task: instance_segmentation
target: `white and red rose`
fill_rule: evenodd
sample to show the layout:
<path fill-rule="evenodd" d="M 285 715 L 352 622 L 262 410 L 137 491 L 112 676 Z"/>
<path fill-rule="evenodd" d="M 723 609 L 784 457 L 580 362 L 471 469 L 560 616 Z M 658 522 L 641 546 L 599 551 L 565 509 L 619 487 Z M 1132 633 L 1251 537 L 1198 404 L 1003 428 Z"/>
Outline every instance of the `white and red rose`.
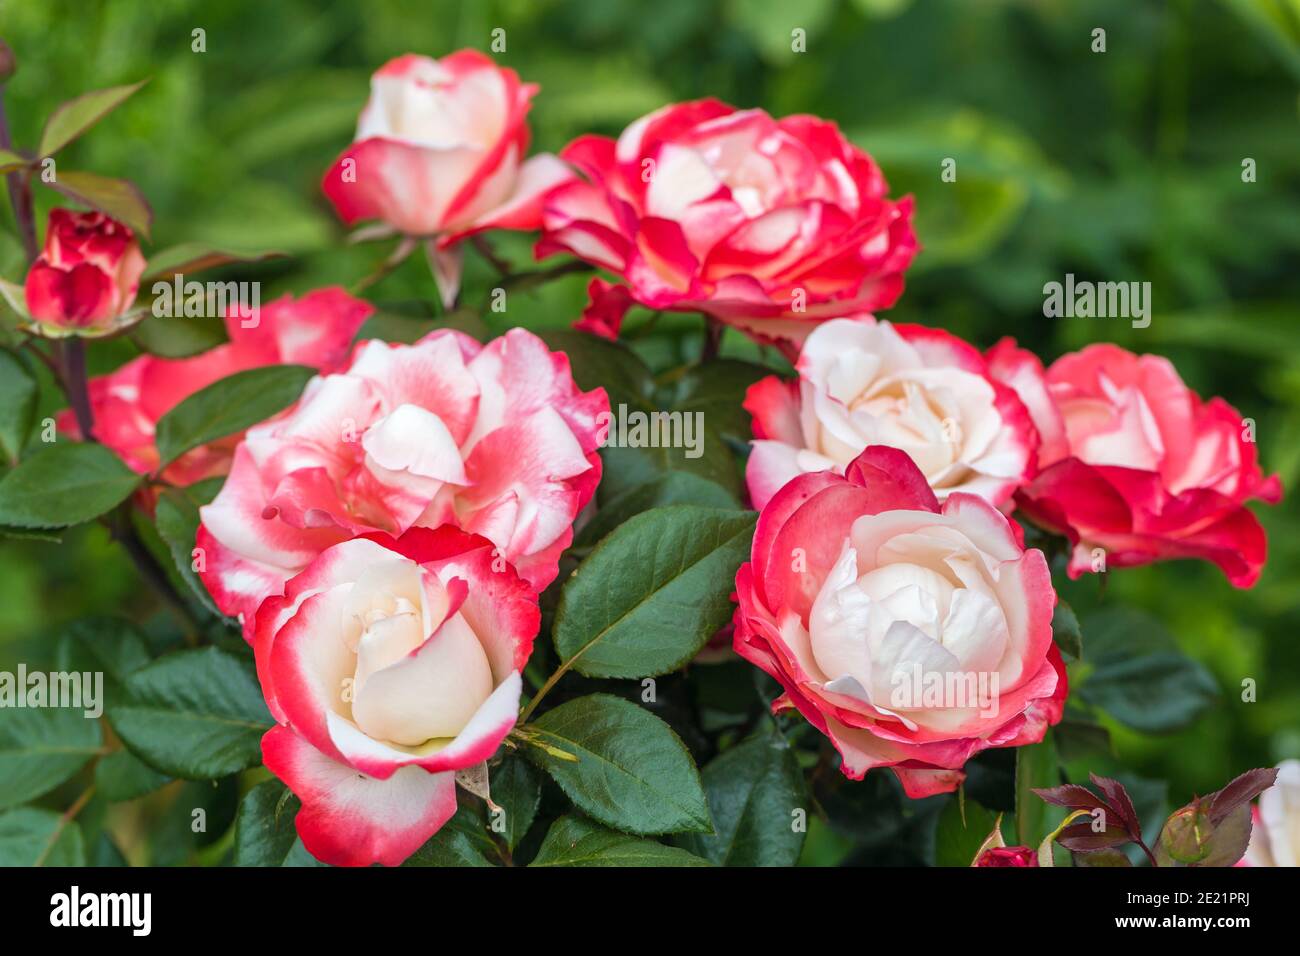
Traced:
<path fill-rule="evenodd" d="M 903 290 L 903 274 L 918 248 L 911 224 L 912 199 L 890 200 L 885 180 L 872 158 L 848 142 L 833 123 L 805 114 L 776 120 L 760 109 L 738 110 L 714 99 L 669 105 L 634 122 L 617 139 L 585 134 L 560 154 L 587 176 L 557 189 L 547 197 L 538 256 L 565 251 L 620 276 L 619 286 L 595 279 L 583 327 L 613 338 L 625 311 L 634 302 L 656 310 L 702 312 L 793 351 L 813 327 L 825 318 L 891 306 Z"/>
<path fill-rule="evenodd" d="M 55 207 L 49 215 L 44 247 L 26 275 L 25 296 L 28 314 L 42 334 L 58 337 L 75 334 L 93 336 L 116 332 L 134 303 L 145 261 L 131 228 L 99 212 L 77 212 Z"/>
<path fill-rule="evenodd" d="M 296 299 L 288 295 L 259 307 L 255 324 L 233 308 L 224 319 L 230 341 L 191 358 L 169 359 L 146 354 L 129 361 L 110 374 L 90 379 L 88 389 L 94 425 L 94 438 L 116 452 L 132 470 L 142 474 L 154 472 L 160 464 L 154 435 L 159 420 L 186 398 L 213 383 L 234 373 L 266 365 L 301 364 L 328 371 L 346 359 L 353 338 L 374 307 L 335 286 L 311 292 Z M 188 451 L 164 469 L 161 478 L 180 486 L 228 472 L 239 434 Z M 63 410 L 57 418 L 57 428 L 79 439 L 83 437 L 71 410 Z"/>
<path fill-rule="evenodd" d="M 336 865 L 401 864 L 457 811 L 455 773 L 487 761 L 515 725 L 522 685 L 521 676 L 541 620 L 535 593 L 482 537 L 445 526 L 436 530 L 416 528 L 396 539 L 383 535 L 361 536 L 327 548 L 285 583 L 283 595 L 269 598 L 258 611 L 253 643 L 259 678 L 276 726 L 262 738 L 265 765 L 303 801 L 294 823 L 306 849 L 321 861 Z"/>
<path fill-rule="evenodd" d="M 311 380 L 296 406 L 249 430 L 236 450 L 230 476 L 213 502 L 202 509 L 197 543 L 205 557 L 201 578 L 223 612 L 241 617 L 247 635 L 257 607 L 328 547 L 376 530 L 399 536 L 411 528 L 453 524 L 491 540 L 525 580 L 540 590 L 557 576 L 559 556 L 571 541 L 573 520 L 590 499 L 602 473 L 597 448 L 602 419 L 610 407 L 603 388 L 583 393 L 574 383 L 566 355 L 550 352 L 540 339 L 523 329 L 514 329 L 485 346 L 458 331 L 438 330 L 409 346 L 373 340 L 359 344 L 346 368 Z"/>
<path fill-rule="evenodd" d="M 325 174 L 322 189 L 346 224 L 375 219 L 408 236 L 435 239 L 430 251 L 445 301 L 453 300 L 459 284 L 460 260 L 455 245 L 466 236 L 487 229 L 533 230 L 541 225 L 541 202 L 549 190 L 573 178 L 572 172 L 554 155 L 541 154 L 525 159 L 530 138 L 526 118 L 537 85 L 521 83 L 515 71 L 498 67 L 489 57 L 472 50 L 463 50 L 437 60 L 408 53 L 387 63 L 372 77 L 370 98 L 360 115 L 354 142 Z"/>
<path fill-rule="evenodd" d="M 845 775 L 857 780 L 874 767 L 892 767 L 910 796 L 952 791 L 962 782 L 965 761 L 985 749 L 1035 743 L 1061 717 L 1067 686 L 1064 666 L 1051 636 L 1056 597 L 1043 553 L 1024 549 L 1018 527 L 983 498 L 955 491 L 940 505 L 924 475 L 902 450 L 872 445 L 839 475 L 829 470 L 800 475 L 776 492 L 759 516 L 750 560 L 736 575 L 735 651 L 774 677 L 785 689 L 773 709 L 795 708 L 836 745 Z"/>
<path fill-rule="evenodd" d="M 1036 523 L 1068 536 L 1074 546 L 1068 572 L 1072 578 L 1099 569 L 1136 566 L 1167 558 L 1202 558 L 1217 564 L 1236 587 L 1248 587 L 1256 582 L 1266 558 L 1267 542 L 1262 526 L 1243 504 L 1254 497 L 1273 504 L 1282 497 L 1278 477 L 1262 475 L 1252 431 L 1239 412 L 1219 397 L 1205 401 L 1187 387 L 1169 360 L 1156 355 L 1137 355 L 1111 344 L 1096 344 L 1061 357 L 1044 372 L 1034 357 L 1004 341 L 989 354 L 994 374 L 1016 388 L 1032 415 L 1042 439 L 1037 476 L 1017 492 L 1017 506 Z"/>
<path fill-rule="evenodd" d="M 991 377 L 986 361 L 977 349 L 945 331 L 914 325 L 895 325 L 867 316 L 827 321 L 808 335 L 797 362 L 798 379 L 789 383 L 773 375 L 751 385 L 743 406 L 753 415 L 754 439 L 745 474 L 753 505 L 760 510 L 787 481 L 800 474 L 828 469 L 840 474 L 868 445 L 889 445 L 909 454 L 941 502 L 954 491 L 975 494 L 1001 506 L 1033 473 L 1039 436 L 1015 391 Z"/>

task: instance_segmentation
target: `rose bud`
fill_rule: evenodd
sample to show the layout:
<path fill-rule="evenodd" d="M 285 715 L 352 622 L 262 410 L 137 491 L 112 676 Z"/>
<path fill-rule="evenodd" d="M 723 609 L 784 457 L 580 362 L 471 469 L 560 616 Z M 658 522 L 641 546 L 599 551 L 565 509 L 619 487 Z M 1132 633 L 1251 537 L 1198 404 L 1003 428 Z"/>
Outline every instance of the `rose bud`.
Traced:
<path fill-rule="evenodd" d="M 1059 358 L 1044 374 L 1034 357 L 1003 342 L 989 355 L 994 374 L 1018 390 L 1042 437 L 1037 476 L 1016 493 L 1017 506 L 1035 523 L 1068 537 L 1074 547 L 1068 569 L 1070 577 L 1172 558 L 1202 558 L 1217 564 L 1235 587 L 1249 587 L 1256 582 L 1265 561 L 1268 543 L 1261 525 L 1243 503 L 1254 497 L 1275 504 L 1283 493 L 1277 476 L 1265 478 L 1259 466 L 1252 426 L 1221 397 L 1204 401 L 1188 388 L 1169 361 L 1156 355 L 1136 355 L 1112 344 L 1097 344 Z"/>
<path fill-rule="evenodd" d="M 1017 846 L 1015 847 L 1005 847 L 989 848 L 982 853 L 973 865 L 977 867 L 1038 867 L 1037 851 L 1029 847 Z"/>
<path fill-rule="evenodd" d="M 794 708 L 830 739 L 840 754 L 843 774 L 857 780 L 873 767 L 891 767 L 911 797 L 955 790 L 962 781 L 965 761 L 989 747 L 1013 747 L 1040 741 L 1048 725 L 1060 721 L 1067 688 L 1065 669 L 1053 641 L 1051 624 L 1056 597 L 1043 553 L 1024 549 L 1018 527 L 981 497 L 954 491 L 940 506 L 924 475 L 902 450 L 872 445 L 847 466 L 843 476 L 827 471 L 801 474 L 776 492 L 759 515 L 750 561 L 741 567 L 736 578 L 735 651 L 783 685 L 773 710 Z"/>
<path fill-rule="evenodd" d="M 131 228 L 99 212 L 73 212 L 60 207 L 50 211 L 44 248 L 27 273 L 25 295 L 28 313 L 42 334 L 58 338 L 69 335 L 100 336 L 114 332 L 126 324 L 124 318 L 134 302 L 145 262 Z"/>
<path fill-rule="evenodd" d="M 590 304 L 580 326 L 612 337 L 633 301 L 651 309 L 703 313 L 742 329 L 761 341 L 777 341 L 792 358 L 805 336 L 823 319 L 891 306 L 903 290 L 903 274 L 918 248 L 911 224 L 912 199 L 890 201 L 885 180 L 872 158 L 845 140 L 835 124 L 809 115 L 775 119 L 759 109 L 739 110 L 712 99 L 667 106 L 632 123 L 617 140 L 584 134 L 560 154 L 587 176 L 553 191 L 545 201 L 544 234 L 537 247 L 538 257 L 565 251 L 622 277 L 625 286 L 592 283 Z"/>
<path fill-rule="evenodd" d="M 826 321 L 807 337 L 797 362 L 798 380 L 787 383 L 772 375 L 749 388 L 744 406 L 753 416 L 754 439 L 745 474 L 753 505 L 760 510 L 782 485 L 800 473 L 830 469 L 839 474 L 867 445 L 888 445 L 906 452 L 918 466 L 941 502 L 952 492 L 973 493 L 1001 506 L 1033 473 L 1039 436 L 1015 391 L 993 379 L 980 351 L 945 331 L 914 325 L 893 325 L 867 317 Z"/>
<path fill-rule="evenodd" d="M 457 811 L 455 772 L 485 763 L 515 725 L 522 685 L 521 676 L 541 621 L 535 593 L 483 538 L 447 527 L 411 531 L 395 540 L 384 535 L 349 540 L 324 550 L 259 609 L 253 645 L 261 687 L 278 725 L 263 736 L 264 764 L 303 801 L 295 825 L 307 851 L 332 865 L 401 864 Z"/>
<path fill-rule="evenodd" d="M 436 527 L 448 522 L 490 539 L 524 579 L 540 591 L 558 575 L 558 558 L 572 540 L 574 519 L 591 498 L 602 472 L 598 444 L 609 406 L 603 388 L 582 393 L 573 381 L 566 355 L 550 352 L 537 336 L 518 327 L 485 346 L 458 331 L 437 330 L 411 346 L 371 340 L 358 345 L 347 367 L 309 381 L 298 404 L 249 430 L 236 450 L 230 476 L 213 502 L 202 508 L 197 543 L 206 558 L 200 576 L 221 611 L 241 617 L 247 637 L 257 606 L 329 546 L 375 530 L 399 535 L 413 527 Z"/>
<path fill-rule="evenodd" d="M 408 53 L 385 64 L 372 78 L 370 98 L 359 117 L 355 140 L 326 173 L 321 186 L 340 217 L 348 226 L 363 220 L 379 220 L 403 235 L 435 239 L 428 247 L 445 304 L 453 301 L 459 286 L 460 256 L 456 244 L 467 236 L 488 229 L 533 230 L 541 225 L 541 201 L 548 191 L 574 177 L 566 165 L 549 153 L 525 159 L 530 137 L 526 117 L 537 85 L 521 83 L 515 71 L 497 67 L 490 58 L 474 50 L 463 50 L 437 60 Z"/>

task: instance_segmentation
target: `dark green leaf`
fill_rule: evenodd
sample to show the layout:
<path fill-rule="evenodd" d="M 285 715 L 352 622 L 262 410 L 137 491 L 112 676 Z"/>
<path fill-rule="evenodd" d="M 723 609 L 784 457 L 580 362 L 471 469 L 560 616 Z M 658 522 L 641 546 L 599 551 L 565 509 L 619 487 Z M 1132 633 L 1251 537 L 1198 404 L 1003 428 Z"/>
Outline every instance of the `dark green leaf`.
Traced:
<path fill-rule="evenodd" d="M 554 642 L 558 654 L 586 676 L 635 678 L 665 674 L 690 660 L 709 637 L 728 621 L 733 611 L 730 598 L 737 569 L 748 558 L 756 516 L 752 513 L 673 505 L 645 512 L 625 522 L 597 546 L 564 585 L 555 619 Z"/>
<path fill-rule="evenodd" d="M 191 448 L 241 431 L 272 416 L 298 399 L 307 383 L 316 371 L 305 366 L 285 365 L 261 367 L 238 372 L 210 385 L 182 401 L 158 422 L 156 438 L 161 464 L 166 465 Z"/>
<path fill-rule="evenodd" d="M 1082 635 L 1078 619 L 1070 605 L 1063 601 L 1059 601 L 1055 609 L 1052 623 L 1053 637 L 1058 647 L 1068 658 L 1076 660 L 1082 658 Z"/>
<path fill-rule="evenodd" d="M 131 338 L 144 352 L 166 358 L 181 358 L 193 356 L 209 350 L 226 341 L 225 327 L 221 321 L 167 316 L 153 316 L 131 328 Z"/>
<path fill-rule="evenodd" d="M 235 825 L 235 866 L 283 866 L 298 840 L 293 820 L 302 804 L 280 781 L 272 779 L 259 784 L 246 793 L 240 803 Z"/>
<path fill-rule="evenodd" d="M 477 816 L 462 805 L 453 817 L 428 841 L 401 865 L 408 867 L 490 867 L 495 865 L 492 859 L 497 853 L 496 847 Z"/>
<path fill-rule="evenodd" d="M 602 504 L 595 515 L 576 535 L 575 546 L 582 547 L 594 545 L 621 524 L 636 515 L 651 509 L 676 504 L 686 504 L 712 508 L 737 508 L 739 503 L 734 495 L 720 485 L 689 472 L 670 471 L 655 477 L 646 483 L 634 486 Z"/>
<path fill-rule="evenodd" d="M 801 771 L 794 753 L 780 733 L 770 730 L 758 734 L 719 755 L 703 769 L 701 774 L 714 826 L 713 835 L 689 834 L 676 838 L 678 845 L 720 866 L 792 866 L 797 862 L 804 840 L 804 826 L 797 826 L 795 811 L 804 810 L 805 824 L 808 808 Z"/>
<path fill-rule="evenodd" d="M 121 618 L 103 617 L 89 617 L 76 620 L 64 627 L 55 646 L 55 657 L 57 669 L 65 671 L 100 672 L 104 673 L 106 702 L 109 706 L 119 699 L 124 683 L 130 674 L 149 663 L 151 659 L 148 645 L 144 637 L 132 623 Z"/>
<path fill-rule="evenodd" d="M 132 674 L 127 680 L 125 701 L 109 708 L 108 719 L 125 744 L 145 762 L 161 772 L 186 779 L 199 780 L 221 777 L 260 763 L 260 738 L 272 723 L 252 667 L 229 654 L 211 647 L 174 653 Z"/>
<path fill-rule="evenodd" d="M 522 757 L 508 753 L 499 765 L 490 770 L 490 788 L 492 799 L 504 812 L 499 824 L 505 828 L 499 833 L 513 851 L 533 823 L 540 799 L 540 783 L 536 770 Z"/>
<path fill-rule="evenodd" d="M 16 706 L 14 700 L 5 701 L 6 696 L 0 682 L 0 700 L 6 702 L 0 708 L 0 810 L 12 807 L 44 794 L 73 776 L 102 746 L 102 736 L 99 721 L 85 716 L 83 709 L 48 706 L 53 688 L 46 688 L 46 707 Z M 24 688 L 12 688 L 18 695 Z M 3 673 L 0 680 L 14 675 Z"/>
<path fill-rule="evenodd" d="M 1037 847 L 1053 828 L 1056 821 L 1063 819 L 1064 813 L 1054 809 L 1032 791 L 1036 788 L 1052 788 L 1061 783 L 1059 764 L 1051 732 L 1047 731 L 1041 742 L 1016 748 L 1016 830 L 1015 845 Z"/>
<path fill-rule="evenodd" d="M 964 799 L 964 822 L 962 800 L 955 795 L 945 807 L 939 818 L 936 836 L 936 865 L 946 867 L 970 867 L 979 849 L 994 828 L 996 821 L 996 815 L 971 799 Z"/>
<path fill-rule="evenodd" d="M 0 523 L 21 528 L 51 528 L 71 526 L 93 519 L 117 506 L 131 494 L 141 479 L 103 445 L 62 441 L 26 458 L 0 480 Z"/>
<path fill-rule="evenodd" d="M 197 531 L 200 521 L 198 508 L 214 499 L 224 480 L 217 477 L 183 489 L 173 488 L 165 490 L 158 498 L 155 511 L 155 520 L 158 533 L 167 546 L 178 573 L 195 597 L 214 615 L 222 616 L 193 568 L 194 551 Z"/>
<path fill-rule="evenodd" d="M 557 820 L 550 828 L 531 866 L 602 867 L 690 867 L 709 866 L 708 862 L 682 849 L 663 845 L 654 841 L 608 830 L 579 817 L 565 816 Z"/>
<path fill-rule="evenodd" d="M 130 801 L 160 788 L 170 781 L 169 777 L 159 773 L 139 760 L 135 755 L 124 749 L 105 755 L 95 766 L 95 781 L 97 794 L 110 802 Z"/>
<path fill-rule="evenodd" d="M 28 867 L 38 865 L 49 867 L 85 866 L 85 849 L 80 828 L 76 822 L 65 823 L 58 812 L 30 807 L 20 807 L 0 813 L 0 867 Z"/>
<path fill-rule="evenodd" d="M 30 434 L 34 420 L 38 387 L 36 381 L 28 367 L 13 353 L 5 349 L 0 349 L 0 452 L 6 455 L 11 463 L 18 460 Z"/>
<path fill-rule="evenodd" d="M 168 279 L 177 274 L 189 274 L 233 263 L 247 263 L 282 257 L 285 253 L 274 251 L 238 251 L 215 248 L 197 243 L 186 243 L 155 253 L 147 262 L 142 284 L 147 285 L 159 279 Z"/>

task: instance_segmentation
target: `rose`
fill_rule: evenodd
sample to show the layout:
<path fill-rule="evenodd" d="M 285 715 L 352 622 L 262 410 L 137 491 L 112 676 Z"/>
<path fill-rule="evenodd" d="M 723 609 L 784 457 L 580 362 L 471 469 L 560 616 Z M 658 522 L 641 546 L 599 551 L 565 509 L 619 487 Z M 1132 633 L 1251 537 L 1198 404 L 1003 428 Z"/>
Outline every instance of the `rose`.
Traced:
<path fill-rule="evenodd" d="M 483 537 L 446 527 L 412 530 L 395 540 L 382 534 L 349 540 L 326 549 L 286 583 L 283 596 L 268 599 L 257 614 L 254 648 L 260 684 L 277 725 L 262 738 L 264 764 L 303 801 L 295 825 L 309 853 L 333 865 L 399 864 L 431 837 L 456 810 L 455 771 L 477 766 L 490 758 L 515 724 L 522 684 L 520 676 L 541 621 L 536 595 Z"/>
<path fill-rule="evenodd" d="M 995 847 L 987 849 L 978 857 L 973 866 L 978 867 L 1013 868 L 1030 867 L 1038 867 L 1037 851 L 1029 847 L 1018 846 L 1016 847 Z"/>
<path fill-rule="evenodd" d="M 954 790 L 962 780 L 964 762 L 985 748 L 1018 746 L 1041 740 L 1047 726 L 1061 718 L 1067 686 L 1064 666 L 1053 643 L 1051 623 L 1056 599 L 1043 553 L 1023 548 L 1018 527 L 984 499 L 965 493 L 950 494 L 941 509 L 923 474 L 902 450 L 871 445 L 846 468 L 843 477 L 830 471 L 801 474 L 778 491 L 759 515 L 750 561 L 741 567 L 736 579 L 735 650 L 783 685 L 773 710 L 795 708 L 836 745 L 845 775 L 857 780 L 873 767 L 891 767 L 912 797 Z"/>
<path fill-rule="evenodd" d="M 993 372 L 1018 390 L 1044 439 L 1037 477 L 1017 492 L 1016 503 L 1035 523 L 1068 536 L 1074 546 L 1067 573 L 1074 579 L 1086 572 L 1139 565 L 1167 558 L 1200 557 L 1216 563 L 1236 587 L 1248 587 L 1257 580 L 1268 552 L 1264 530 L 1243 503 L 1254 497 L 1274 504 L 1282 497 L 1278 477 L 1265 478 L 1259 467 L 1252 430 L 1233 407 L 1218 397 L 1204 402 L 1186 386 L 1169 360 L 1153 355 L 1136 355 L 1111 344 L 1097 344 L 1059 358 L 1044 374 L 1033 357 L 1004 343 L 993 350 Z"/>
<path fill-rule="evenodd" d="M 239 371 L 273 364 L 299 364 L 328 369 L 345 359 L 350 342 L 374 307 L 336 287 L 313 291 L 296 300 L 288 295 L 258 308 L 256 325 L 232 308 L 224 318 L 230 342 L 189 358 L 169 359 L 148 355 L 139 356 L 108 375 L 91 379 L 88 388 L 96 439 L 116 452 L 134 471 L 144 474 L 156 470 L 160 463 L 154 440 L 158 420 L 183 400 L 206 386 Z M 162 479 L 181 486 L 228 471 L 238 435 L 191 449 L 164 469 Z M 64 409 L 57 418 L 58 428 L 77 438 L 82 437 L 73 412 Z"/>
<path fill-rule="evenodd" d="M 782 485 L 800 473 L 830 469 L 840 473 L 867 445 L 885 444 L 908 452 L 942 502 L 952 492 L 974 493 L 999 506 L 1032 474 L 1038 439 L 1033 423 L 1014 391 L 991 377 L 986 361 L 975 348 L 946 332 L 917 325 L 894 325 L 868 317 L 827 321 L 807 337 L 797 363 L 798 380 L 787 383 L 772 375 L 750 386 L 744 406 L 752 415 L 755 439 L 745 472 L 753 505 L 760 510 Z"/>
<path fill-rule="evenodd" d="M 1300 867 L 1300 759 L 1280 762 L 1275 783 L 1261 794 L 1252 815 L 1253 824 L 1248 847 L 1238 866 L 1278 867 Z"/>
<path fill-rule="evenodd" d="M 27 273 L 25 296 L 28 313 L 43 334 L 56 337 L 74 334 L 100 336 L 118 330 L 135 299 L 145 262 L 131 228 L 99 212 L 72 212 L 61 207 L 50 211 L 44 248 Z"/>
<path fill-rule="evenodd" d="M 515 71 L 497 67 L 491 59 L 473 50 L 461 50 L 440 60 L 409 54 L 387 62 L 372 78 L 370 99 L 360 115 L 355 140 L 325 175 L 322 189 L 346 224 L 375 218 L 407 236 L 437 237 L 429 246 L 445 301 L 453 300 L 459 283 L 460 259 L 453 247 L 462 238 L 485 229 L 534 229 L 541 225 L 541 202 L 547 191 L 574 176 L 554 155 L 542 154 L 524 160 L 530 138 L 526 117 L 536 85 L 521 84 Z"/>
<path fill-rule="evenodd" d="M 440 329 L 411 346 L 368 341 L 358 346 L 347 369 L 311 380 L 297 405 L 249 430 L 236 450 L 231 474 L 213 502 L 202 509 L 197 543 L 203 553 L 202 579 L 221 611 L 242 617 L 247 635 L 257 606 L 327 547 L 371 530 L 400 534 L 411 528 L 452 523 L 492 540 L 523 577 L 539 590 L 557 576 L 559 555 L 572 540 L 572 522 L 591 497 L 602 473 L 597 449 L 601 417 L 610 407 L 603 388 L 582 393 L 573 382 L 566 355 L 550 352 L 540 338 L 516 328 L 485 346 L 459 332 Z"/>
<path fill-rule="evenodd" d="M 903 273 L 918 248 L 911 226 L 912 199 L 888 200 L 886 182 L 872 158 L 846 141 L 834 124 L 808 115 L 775 119 L 759 109 L 739 110 L 712 99 L 667 106 L 632 123 L 616 141 L 591 134 L 577 138 L 560 154 L 588 176 L 556 189 L 546 200 L 539 257 L 564 250 L 621 276 L 626 287 L 594 282 L 583 326 L 612 337 L 632 301 L 656 310 L 701 311 L 792 351 L 822 318 L 890 306 L 903 291 Z"/>

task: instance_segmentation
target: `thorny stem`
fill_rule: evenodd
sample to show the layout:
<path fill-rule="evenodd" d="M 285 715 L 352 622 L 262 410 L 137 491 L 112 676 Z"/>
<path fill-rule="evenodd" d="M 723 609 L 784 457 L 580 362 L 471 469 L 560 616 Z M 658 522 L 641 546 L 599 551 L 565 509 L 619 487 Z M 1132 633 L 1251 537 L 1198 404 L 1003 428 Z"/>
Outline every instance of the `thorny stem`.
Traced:
<path fill-rule="evenodd" d="M 496 253 L 489 240 L 481 234 L 477 234 L 470 238 L 471 243 L 483 258 L 488 261 L 501 276 L 505 277 L 511 274 L 511 264 Z"/>

